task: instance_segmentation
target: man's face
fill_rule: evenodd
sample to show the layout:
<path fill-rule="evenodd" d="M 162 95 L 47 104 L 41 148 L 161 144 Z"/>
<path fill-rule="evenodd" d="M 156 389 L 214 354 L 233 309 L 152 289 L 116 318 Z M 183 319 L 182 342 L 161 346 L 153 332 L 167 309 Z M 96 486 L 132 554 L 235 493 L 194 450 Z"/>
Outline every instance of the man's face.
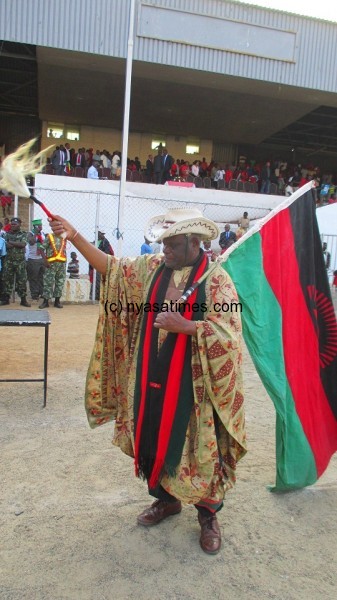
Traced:
<path fill-rule="evenodd" d="M 230 226 L 229 225 L 225 225 L 225 228 L 224 228 L 227 233 L 230 229 Z"/>
<path fill-rule="evenodd" d="M 39 233 L 42 231 L 42 225 L 34 225 L 34 232 Z"/>
<path fill-rule="evenodd" d="M 195 239 L 184 235 L 177 235 L 166 239 L 163 242 L 164 263 L 167 267 L 173 269 L 180 269 L 185 266 L 192 264 L 198 255 L 199 251 L 199 247 Z"/>
<path fill-rule="evenodd" d="M 16 232 L 20 230 L 20 225 L 22 224 L 18 223 L 15 223 L 11 222 L 11 230 L 12 232 Z"/>

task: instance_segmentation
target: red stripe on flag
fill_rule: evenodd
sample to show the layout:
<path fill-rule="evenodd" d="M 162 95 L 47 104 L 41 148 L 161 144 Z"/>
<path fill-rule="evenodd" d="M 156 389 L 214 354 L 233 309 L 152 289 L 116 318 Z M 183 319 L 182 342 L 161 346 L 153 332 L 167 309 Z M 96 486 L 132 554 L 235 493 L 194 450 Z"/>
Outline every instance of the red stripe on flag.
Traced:
<path fill-rule="evenodd" d="M 332 412 L 320 378 L 320 359 L 318 337 L 304 298 L 299 275 L 299 268 L 295 251 L 295 244 L 289 210 L 283 210 L 267 223 L 261 230 L 263 261 L 265 275 L 280 305 L 282 312 L 282 328 L 285 366 L 286 373 L 295 403 L 295 407 L 304 431 L 315 458 L 318 477 L 322 474 L 327 466 L 332 455 L 337 449 L 337 422 Z"/>

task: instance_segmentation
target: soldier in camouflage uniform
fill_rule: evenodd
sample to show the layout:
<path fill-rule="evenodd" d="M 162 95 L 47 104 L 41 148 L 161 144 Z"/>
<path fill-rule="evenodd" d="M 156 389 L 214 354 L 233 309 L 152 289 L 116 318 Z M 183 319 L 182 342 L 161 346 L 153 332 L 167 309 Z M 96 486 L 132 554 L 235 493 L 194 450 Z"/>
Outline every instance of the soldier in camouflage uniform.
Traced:
<path fill-rule="evenodd" d="M 51 234 L 46 234 L 45 240 L 40 248 L 40 252 L 43 258 L 46 269 L 43 278 L 43 301 L 39 308 L 42 309 L 49 307 L 49 299 L 55 297 L 54 307 L 59 308 L 63 308 L 60 302 L 66 277 L 66 240 Z"/>
<path fill-rule="evenodd" d="M 26 269 L 25 250 L 27 242 L 28 233 L 21 230 L 21 219 L 14 217 L 11 220 L 11 227 L 10 231 L 6 232 L 5 237 L 7 252 L 6 260 L 4 265 L 3 274 L 3 298 L 0 304 L 1 306 L 8 305 L 14 284 L 14 276 L 16 281 L 15 286 L 15 290 L 21 299 L 21 305 L 27 307 L 32 306 L 26 301 L 27 287 L 27 276 Z"/>

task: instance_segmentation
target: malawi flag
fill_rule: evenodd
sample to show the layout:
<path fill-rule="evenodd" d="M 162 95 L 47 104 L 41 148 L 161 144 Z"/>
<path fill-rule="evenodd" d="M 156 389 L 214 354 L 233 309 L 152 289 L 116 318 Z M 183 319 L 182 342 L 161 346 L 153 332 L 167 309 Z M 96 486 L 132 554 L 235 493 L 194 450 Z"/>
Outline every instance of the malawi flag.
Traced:
<path fill-rule="evenodd" d="M 322 252 L 322 246 L 316 219 L 314 191 L 310 182 L 295 193 L 252 229 L 224 255 L 224 267 L 235 283 L 242 307 L 243 335 L 251 356 L 261 379 L 276 408 L 276 490 L 287 490 L 299 488 L 312 484 L 322 475 L 337 447 L 337 325 Z"/>

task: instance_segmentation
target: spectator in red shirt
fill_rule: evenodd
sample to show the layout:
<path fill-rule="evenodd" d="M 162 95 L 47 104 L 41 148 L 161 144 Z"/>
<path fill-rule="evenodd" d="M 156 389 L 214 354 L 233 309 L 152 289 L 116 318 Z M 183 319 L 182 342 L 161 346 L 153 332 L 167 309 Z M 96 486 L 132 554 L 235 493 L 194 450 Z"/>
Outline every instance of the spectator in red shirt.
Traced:
<path fill-rule="evenodd" d="M 303 186 L 307 183 L 308 183 L 309 179 L 310 178 L 302 176 L 299 183 L 298 187 L 302 187 Z"/>
<path fill-rule="evenodd" d="M 226 165 L 225 174 L 225 183 L 227 184 L 232 180 L 233 176 L 233 172 L 229 167 L 229 165 Z"/>
<path fill-rule="evenodd" d="M 207 176 L 207 173 L 208 165 L 205 158 L 204 156 L 199 166 L 199 174 L 202 178 L 203 177 Z"/>
<path fill-rule="evenodd" d="M 180 170 L 180 176 L 186 179 L 189 174 L 190 174 L 190 170 L 189 163 L 188 161 L 184 161 L 182 165 L 181 163 Z"/>
<path fill-rule="evenodd" d="M 8 232 L 11 230 L 11 225 L 10 225 L 8 217 L 6 217 L 5 216 L 4 221 L 3 231 Z"/>
<path fill-rule="evenodd" d="M 175 161 L 175 159 L 171 167 L 171 176 L 174 178 L 179 176 L 179 167 L 177 163 L 179 161 Z"/>
<path fill-rule="evenodd" d="M 12 202 L 12 197 L 7 191 L 3 190 L 2 189 L 0 197 L 2 209 L 3 211 L 3 216 L 5 219 L 6 213 L 6 205 L 7 207 L 7 214 L 10 214 L 10 209 Z"/>

